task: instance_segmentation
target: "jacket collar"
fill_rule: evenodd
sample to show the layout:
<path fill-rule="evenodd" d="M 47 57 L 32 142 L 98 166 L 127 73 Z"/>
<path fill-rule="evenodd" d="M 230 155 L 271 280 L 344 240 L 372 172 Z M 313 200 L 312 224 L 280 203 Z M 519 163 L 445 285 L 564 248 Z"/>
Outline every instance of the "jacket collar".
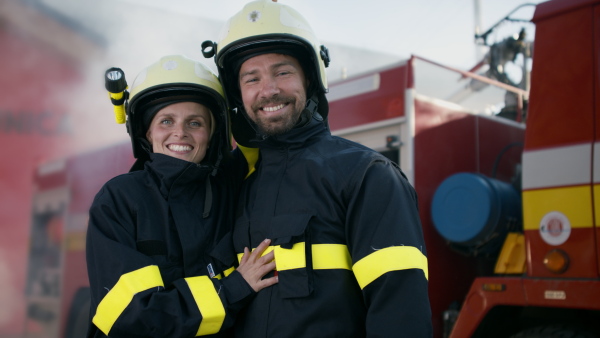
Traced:
<path fill-rule="evenodd" d="M 323 121 L 313 117 L 308 123 L 300 127 L 296 127 L 285 133 L 280 135 L 270 136 L 261 141 L 257 144 L 259 148 L 276 148 L 283 147 L 295 149 L 296 148 L 301 148 L 315 140 L 322 134 L 329 134 L 326 124 Z"/>
<path fill-rule="evenodd" d="M 167 197 L 171 191 L 175 186 L 197 186 L 206 180 L 211 171 L 210 167 L 183 160 L 166 155 L 151 153 L 150 160 L 145 163 L 145 169 L 150 172 L 156 183 L 160 188 L 161 194 Z"/>

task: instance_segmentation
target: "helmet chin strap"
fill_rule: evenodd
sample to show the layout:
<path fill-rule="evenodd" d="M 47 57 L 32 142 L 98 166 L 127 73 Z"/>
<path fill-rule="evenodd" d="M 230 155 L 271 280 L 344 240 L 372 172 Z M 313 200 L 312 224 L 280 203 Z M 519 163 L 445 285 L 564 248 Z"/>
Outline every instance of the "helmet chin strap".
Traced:
<path fill-rule="evenodd" d="M 305 109 L 303 110 L 297 123 L 294 128 L 301 127 L 309 123 L 309 121 L 313 118 L 319 121 L 323 121 L 323 117 L 319 114 L 318 110 L 319 104 L 319 100 L 316 94 L 313 94 L 307 101 Z"/>

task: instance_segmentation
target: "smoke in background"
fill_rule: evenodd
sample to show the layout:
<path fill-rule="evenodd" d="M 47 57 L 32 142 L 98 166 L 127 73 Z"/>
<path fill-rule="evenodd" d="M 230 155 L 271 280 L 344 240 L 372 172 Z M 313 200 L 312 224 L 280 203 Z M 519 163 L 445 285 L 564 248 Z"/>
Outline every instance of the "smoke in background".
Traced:
<path fill-rule="evenodd" d="M 74 23 L 70 23 L 82 35 L 95 44 L 95 52 L 81 62 L 79 66 L 82 76 L 81 83 L 62 91 L 69 102 L 69 111 L 73 124 L 75 140 L 75 151 L 79 152 L 127 139 L 124 125 L 117 125 L 114 119 L 112 107 L 104 86 L 104 71 L 112 66 L 124 69 L 128 83 L 132 84 L 135 77 L 142 69 L 165 55 L 174 54 L 183 54 L 191 58 L 200 60 L 215 70 L 214 61 L 203 58 L 200 45 L 204 40 L 216 38 L 222 23 L 199 18 L 191 13 L 187 15 L 170 13 L 121 1 L 42 0 L 43 4 Z"/>

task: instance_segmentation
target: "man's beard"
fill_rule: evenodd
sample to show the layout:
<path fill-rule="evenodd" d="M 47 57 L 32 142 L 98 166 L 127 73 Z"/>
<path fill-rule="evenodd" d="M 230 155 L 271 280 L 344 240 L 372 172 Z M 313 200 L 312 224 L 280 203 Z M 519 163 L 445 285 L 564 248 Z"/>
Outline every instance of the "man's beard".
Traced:
<path fill-rule="evenodd" d="M 276 96 L 276 97 L 259 101 L 251 107 L 251 110 L 248 114 L 257 126 L 261 134 L 269 136 L 281 135 L 293 129 L 300 117 L 306 103 L 306 100 L 302 98 L 302 102 L 298 102 L 294 97 L 290 97 Z M 259 107 L 263 107 L 267 105 L 275 105 L 284 104 L 289 103 L 293 108 L 291 111 L 282 115 L 270 116 L 266 117 L 257 113 L 259 111 Z"/>

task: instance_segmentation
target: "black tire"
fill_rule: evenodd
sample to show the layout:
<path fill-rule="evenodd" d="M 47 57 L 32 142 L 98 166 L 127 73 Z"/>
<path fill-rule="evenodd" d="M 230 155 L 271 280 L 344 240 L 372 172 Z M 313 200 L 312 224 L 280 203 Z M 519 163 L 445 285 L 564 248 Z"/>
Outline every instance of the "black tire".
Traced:
<path fill-rule="evenodd" d="M 75 295 L 69 311 L 65 338 L 80 338 L 86 336 L 90 320 L 89 316 L 90 304 L 91 301 L 89 288 L 80 288 Z"/>
<path fill-rule="evenodd" d="M 555 324 L 551 325 L 547 325 L 530 328 L 522 331 L 510 337 L 513 338 L 595 338 L 599 336 L 589 331 L 584 328 L 576 326 L 571 326 L 559 324 Z"/>

